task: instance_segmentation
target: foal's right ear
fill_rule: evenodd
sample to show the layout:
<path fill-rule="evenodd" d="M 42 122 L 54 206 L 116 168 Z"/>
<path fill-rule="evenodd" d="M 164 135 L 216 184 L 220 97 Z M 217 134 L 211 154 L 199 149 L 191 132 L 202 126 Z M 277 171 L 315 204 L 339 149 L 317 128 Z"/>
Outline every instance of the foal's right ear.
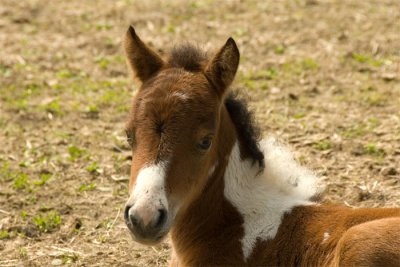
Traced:
<path fill-rule="evenodd" d="M 124 45 L 127 58 L 128 64 L 136 77 L 142 82 L 146 81 L 156 74 L 162 67 L 164 65 L 164 61 L 155 52 L 145 45 L 137 35 L 133 27 L 131 25 L 127 32 L 125 37 L 125 41 Z"/>
<path fill-rule="evenodd" d="M 213 82 L 217 89 L 220 96 L 222 96 L 233 81 L 239 65 L 240 53 L 235 42 L 232 38 L 229 38 L 226 43 L 217 53 L 211 60 L 207 66 L 205 70 L 206 76 Z"/>

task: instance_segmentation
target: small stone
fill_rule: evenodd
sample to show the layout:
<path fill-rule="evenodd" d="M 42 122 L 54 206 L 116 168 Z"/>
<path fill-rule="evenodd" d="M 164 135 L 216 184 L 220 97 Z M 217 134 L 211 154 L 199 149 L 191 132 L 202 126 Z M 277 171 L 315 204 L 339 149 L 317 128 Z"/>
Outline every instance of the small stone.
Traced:
<path fill-rule="evenodd" d="M 63 264 L 63 261 L 60 259 L 56 259 L 52 260 L 51 264 L 54 266 L 58 266 Z"/>
<path fill-rule="evenodd" d="M 289 93 L 289 97 L 292 101 L 293 100 L 297 101 L 299 98 L 298 96 L 293 93 Z"/>
<path fill-rule="evenodd" d="M 52 251 L 47 255 L 54 257 L 58 257 L 64 254 L 62 253 L 64 252 L 58 251 Z"/>
<path fill-rule="evenodd" d="M 398 171 L 393 167 L 387 167 L 382 169 L 382 174 L 386 176 L 394 175 L 398 174 Z"/>
<path fill-rule="evenodd" d="M 395 73 L 383 73 L 381 76 L 382 79 L 389 82 L 390 81 L 396 80 L 397 77 Z"/>
<path fill-rule="evenodd" d="M 281 89 L 277 87 L 272 87 L 270 91 L 272 94 L 276 94 L 281 92 Z"/>

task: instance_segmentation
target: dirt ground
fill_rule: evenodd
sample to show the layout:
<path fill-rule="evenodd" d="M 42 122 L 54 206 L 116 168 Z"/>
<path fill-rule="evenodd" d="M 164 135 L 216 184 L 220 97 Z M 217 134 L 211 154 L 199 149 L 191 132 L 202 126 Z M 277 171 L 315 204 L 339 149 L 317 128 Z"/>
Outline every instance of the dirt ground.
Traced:
<path fill-rule="evenodd" d="M 128 75 L 120 42 L 129 24 L 134 25 L 139 35 L 152 46 L 163 52 L 182 41 L 194 42 L 207 49 L 217 49 L 230 36 L 234 37 L 241 51 L 241 63 L 235 86 L 248 98 L 265 135 L 271 134 L 290 144 L 299 160 L 320 176 L 321 185 L 326 187 L 324 201 L 359 207 L 385 207 L 400 206 L 400 4 L 398 0 L 360 0 L 201 1 L 160 1 L 107 0 L 91 1 L 0 0 L 0 266 L 167 266 L 169 247 L 168 243 L 152 248 L 140 246 L 132 241 L 125 227 L 121 211 L 127 196 L 130 153 L 124 135 L 124 126 L 135 87 Z"/>

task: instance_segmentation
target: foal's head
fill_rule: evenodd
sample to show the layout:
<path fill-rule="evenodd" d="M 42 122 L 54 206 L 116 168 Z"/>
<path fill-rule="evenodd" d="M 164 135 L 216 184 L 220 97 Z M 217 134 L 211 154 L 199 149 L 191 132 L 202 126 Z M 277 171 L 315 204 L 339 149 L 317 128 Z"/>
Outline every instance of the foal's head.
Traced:
<path fill-rule="evenodd" d="M 239 52 L 234 40 L 230 38 L 222 48 L 210 59 L 197 49 L 189 45 L 174 49 L 166 60 L 162 58 L 144 44 L 131 26 L 125 37 L 125 48 L 129 66 L 141 84 L 133 103 L 132 111 L 127 126 L 127 136 L 132 149 L 132 160 L 130 186 L 130 196 L 125 209 L 125 220 L 135 240 L 145 244 L 154 244 L 160 241 L 168 232 L 176 216 L 204 187 L 217 158 L 217 147 L 220 143 L 221 117 L 226 90 L 233 80 L 239 63 Z"/>

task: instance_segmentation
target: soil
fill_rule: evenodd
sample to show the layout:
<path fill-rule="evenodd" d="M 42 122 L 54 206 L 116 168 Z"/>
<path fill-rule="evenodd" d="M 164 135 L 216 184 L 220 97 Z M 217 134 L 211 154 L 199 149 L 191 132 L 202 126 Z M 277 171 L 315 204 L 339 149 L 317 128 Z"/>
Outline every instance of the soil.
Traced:
<path fill-rule="evenodd" d="M 132 96 L 137 88 L 127 71 L 121 42 L 128 25 L 132 23 L 143 40 L 162 53 L 183 41 L 189 41 L 211 51 L 223 45 L 229 36 L 233 36 L 241 50 L 241 63 L 235 86 L 247 98 L 265 135 L 273 135 L 290 145 L 299 161 L 316 172 L 324 189 L 324 201 L 355 207 L 400 207 L 400 8 L 398 0 L 345 0 L 219 1 L 159 1 L 106 0 L 90 1 L 1 0 L 0 10 L 0 266 L 167 266 L 170 248 L 167 241 L 153 248 L 138 245 L 132 241 L 124 224 L 121 212 L 128 195 L 127 188 L 130 164 L 130 153 L 124 133 L 124 124 L 128 116 Z"/>

